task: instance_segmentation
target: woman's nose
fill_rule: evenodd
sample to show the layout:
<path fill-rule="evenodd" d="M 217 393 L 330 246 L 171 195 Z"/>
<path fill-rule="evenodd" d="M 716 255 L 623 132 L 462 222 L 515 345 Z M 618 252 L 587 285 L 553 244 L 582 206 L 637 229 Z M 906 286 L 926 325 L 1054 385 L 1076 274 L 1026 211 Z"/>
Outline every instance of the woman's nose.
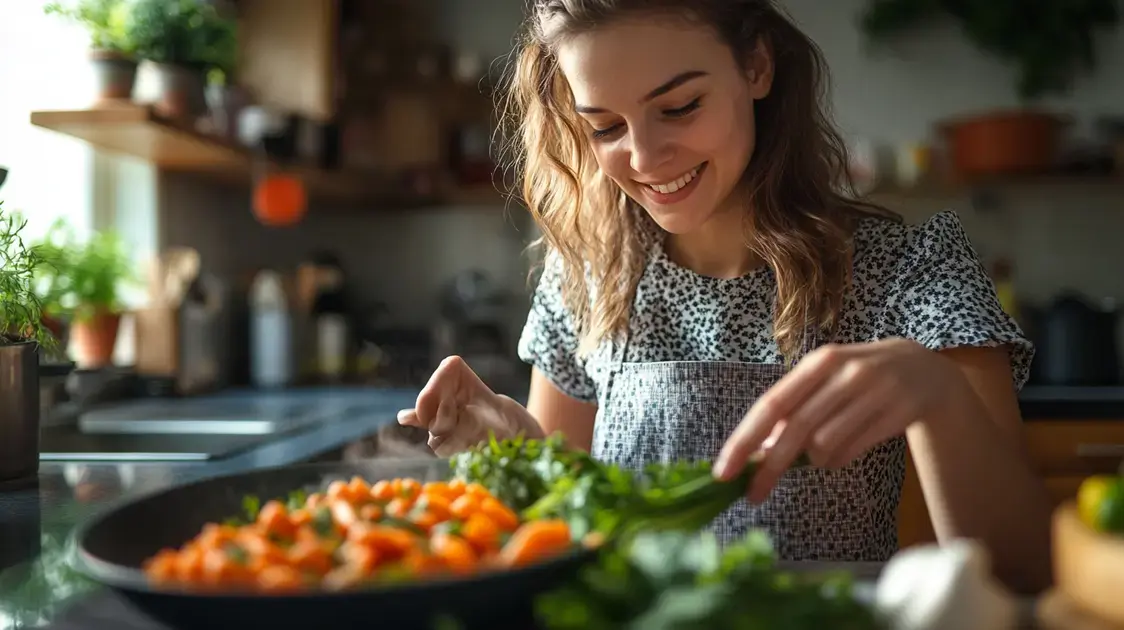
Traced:
<path fill-rule="evenodd" d="M 652 130 L 641 130 L 632 130 L 630 165 L 633 170 L 640 174 L 653 174 L 658 172 L 663 165 L 671 161 L 673 154 L 672 144 L 665 134 Z"/>

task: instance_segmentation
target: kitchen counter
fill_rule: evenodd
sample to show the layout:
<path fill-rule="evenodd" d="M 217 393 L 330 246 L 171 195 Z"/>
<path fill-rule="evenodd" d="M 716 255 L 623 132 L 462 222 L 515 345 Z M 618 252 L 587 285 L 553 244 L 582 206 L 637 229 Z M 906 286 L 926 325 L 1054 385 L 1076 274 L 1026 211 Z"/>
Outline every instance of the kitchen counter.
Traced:
<path fill-rule="evenodd" d="M 1082 387 L 1034 385 L 1026 385 L 1019 394 L 1019 403 L 1023 418 L 1027 421 L 1065 419 L 1124 419 L 1124 386 Z"/>
<path fill-rule="evenodd" d="M 394 422 L 397 410 L 413 405 L 417 392 L 408 390 L 350 390 L 346 392 L 310 390 L 296 393 L 315 401 L 328 400 L 345 394 L 362 403 L 346 407 L 346 412 L 303 431 L 287 434 L 224 459 L 197 463 L 156 462 L 152 463 L 41 463 L 39 477 L 19 486 L 0 486 L 0 630 L 38 626 L 51 622 L 70 604 L 97 594 L 101 589 L 70 571 L 66 561 L 68 538 L 74 526 L 96 512 L 123 499 L 207 477 L 329 458 L 341 449 L 376 433 L 381 426 Z"/>
<path fill-rule="evenodd" d="M 306 430 L 283 435 L 223 459 L 200 462 L 43 462 L 38 478 L 23 486 L 0 486 L 0 630 L 39 626 L 61 622 L 59 627 L 96 629 L 98 624 L 84 625 L 91 615 L 102 618 L 104 627 L 119 630 L 127 628 L 151 629 L 144 619 L 120 620 L 114 611 L 128 608 L 104 590 L 70 571 L 66 561 L 68 538 L 75 524 L 122 499 L 201 478 L 324 459 L 339 459 L 344 448 L 375 434 L 379 428 L 394 421 L 396 410 L 413 405 L 416 390 L 351 390 L 345 393 L 308 390 L 283 395 L 299 395 L 318 401 L 346 395 L 363 404 L 345 406 L 346 412 Z M 858 571 L 870 579 L 877 574 L 877 567 L 864 566 Z M 1124 410 L 1124 397 L 1120 398 L 1120 407 Z M 1062 417 L 1078 417 L 1071 412 Z M 1124 413 L 1111 414 L 1124 419 Z M 1048 395 L 1038 400 L 1052 400 Z"/>

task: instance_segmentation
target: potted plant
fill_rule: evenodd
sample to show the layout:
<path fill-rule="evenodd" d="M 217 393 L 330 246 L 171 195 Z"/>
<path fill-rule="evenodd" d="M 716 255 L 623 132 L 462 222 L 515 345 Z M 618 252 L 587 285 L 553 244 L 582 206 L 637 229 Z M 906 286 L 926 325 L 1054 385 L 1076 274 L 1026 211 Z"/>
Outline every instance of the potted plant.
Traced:
<path fill-rule="evenodd" d="M 237 139 L 237 124 L 242 110 L 251 104 L 252 98 L 245 88 L 239 83 L 237 75 L 237 37 L 234 30 L 236 22 L 230 21 L 227 25 L 231 30 L 228 36 L 221 39 L 219 45 L 214 48 L 214 65 L 207 73 L 206 99 L 216 133 L 228 139 Z"/>
<path fill-rule="evenodd" d="M 32 287 L 35 269 L 43 262 L 38 252 L 25 244 L 21 234 L 27 222 L 12 215 L 6 215 L 0 206 L 0 376 L 0 482 L 33 477 L 38 471 L 39 447 L 39 347 L 52 345 L 52 338 L 41 320 L 41 304 Z"/>
<path fill-rule="evenodd" d="M 70 320 L 70 333 L 76 362 L 82 369 L 99 369 L 110 365 L 116 344 L 121 315 L 120 291 L 123 284 L 132 277 L 131 262 L 120 238 L 113 231 L 97 231 L 84 241 L 77 240 L 67 224 L 56 223 L 38 249 L 41 262 L 37 272 L 41 294 L 57 313 Z"/>
<path fill-rule="evenodd" d="M 130 12 L 129 35 L 136 48 L 138 57 L 152 65 L 156 79 L 158 95 L 156 103 L 156 112 L 168 118 L 192 120 L 206 111 L 205 88 L 208 71 L 229 62 L 236 44 L 236 21 L 222 14 L 212 3 L 203 0 L 133 0 Z"/>
<path fill-rule="evenodd" d="M 997 2 L 993 0 L 870 0 L 860 17 L 860 27 L 871 43 L 882 44 L 938 18 L 951 19 L 959 23 L 968 39 L 979 49 L 1014 65 L 1017 70 L 1015 88 L 1023 106 L 968 116 L 942 125 L 948 137 L 955 167 L 964 176 L 1041 171 L 1052 166 L 1058 151 L 1066 119 L 1045 110 L 1030 107 L 1031 103 L 1045 96 L 1066 94 L 1082 72 L 1094 70 L 1097 63 L 1095 39 L 1098 31 L 1112 29 L 1119 19 L 1117 0 L 1021 2 Z"/>
<path fill-rule="evenodd" d="M 53 2 L 45 5 L 45 13 L 55 15 L 82 25 L 88 32 L 90 39 L 90 58 L 96 82 L 96 95 L 99 101 L 112 100 L 126 100 L 131 98 L 136 79 L 137 65 L 128 25 L 130 16 L 128 0 L 77 0 L 67 3 Z"/>

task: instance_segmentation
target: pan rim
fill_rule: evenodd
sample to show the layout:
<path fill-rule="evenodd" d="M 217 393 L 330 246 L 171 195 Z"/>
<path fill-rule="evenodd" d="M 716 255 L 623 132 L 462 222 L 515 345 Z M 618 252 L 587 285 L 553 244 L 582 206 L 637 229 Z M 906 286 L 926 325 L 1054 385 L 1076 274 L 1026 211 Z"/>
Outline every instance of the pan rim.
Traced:
<path fill-rule="evenodd" d="M 491 571 L 469 576 L 446 576 L 414 582 L 405 582 L 341 591 L 313 590 L 282 594 L 268 594 L 249 591 L 202 591 L 154 585 L 147 578 L 141 568 L 128 566 L 106 560 L 90 552 L 84 544 L 90 532 L 104 521 L 125 508 L 189 487 L 266 474 L 271 471 L 302 469 L 327 475 L 348 468 L 360 469 L 373 462 L 391 463 L 396 467 L 432 467 L 449 466 L 448 458 L 403 458 L 399 459 L 348 463 L 311 463 L 266 467 L 202 477 L 121 499 L 83 520 L 71 533 L 71 550 L 68 563 L 75 571 L 101 585 L 120 590 L 162 597 L 221 600 L 252 600 L 264 602 L 287 601 L 342 600 L 360 597 L 384 597 L 422 593 L 510 579 L 574 563 L 584 564 L 593 560 L 600 550 L 575 543 L 573 550 L 543 562 L 508 570 Z"/>

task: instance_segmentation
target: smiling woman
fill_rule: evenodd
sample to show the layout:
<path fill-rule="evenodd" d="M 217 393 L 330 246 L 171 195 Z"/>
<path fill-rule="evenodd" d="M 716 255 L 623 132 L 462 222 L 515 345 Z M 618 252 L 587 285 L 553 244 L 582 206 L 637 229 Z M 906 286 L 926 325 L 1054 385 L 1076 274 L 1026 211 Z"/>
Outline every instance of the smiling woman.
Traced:
<path fill-rule="evenodd" d="M 595 457 L 633 469 L 673 460 L 715 460 L 715 475 L 728 478 L 744 469 L 752 453 L 764 450 L 750 493 L 710 525 L 726 543 L 764 527 L 783 559 L 885 560 L 897 551 L 896 520 L 907 449 L 911 450 L 939 538 L 972 537 L 988 543 L 1000 575 L 1019 588 L 1036 589 L 1048 581 L 1049 502 L 1023 451 L 1015 392 L 1027 378 L 1033 347 L 1002 307 L 955 214 L 943 211 L 918 226 L 905 226 L 890 212 L 851 195 L 843 145 L 826 114 L 826 65 L 817 47 L 768 0 L 535 0 L 515 60 L 507 99 L 513 155 L 528 206 L 543 231 L 548 260 L 518 349 L 535 370 L 526 408 L 488 390 L 464 362 L 454 357 L 442 364 L 400 423 L 425 428 L 438 454 L 458 452 L 494 432 L 500 436 L 560 433 Z M 790 468 L 803 453 L 815 466 Z"/>

